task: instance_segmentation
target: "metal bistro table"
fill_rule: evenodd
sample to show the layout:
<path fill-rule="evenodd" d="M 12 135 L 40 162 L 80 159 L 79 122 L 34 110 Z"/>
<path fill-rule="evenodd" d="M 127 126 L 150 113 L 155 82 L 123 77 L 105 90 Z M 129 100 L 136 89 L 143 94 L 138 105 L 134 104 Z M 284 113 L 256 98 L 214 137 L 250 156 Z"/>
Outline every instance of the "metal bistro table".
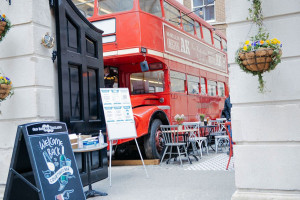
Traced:
<path fill-rule="evenodd" d="M 216 125 L 200 125 L 199 128 L 200 134 L 201 136 L 205 136 L 206 131 L 208 131 L 208 136 L 207 134 L 208 140 L 208 145 L 214 150 L 211 145 L 212 145 L 212 138 L 211 133 L 214 127 L 215 128 L 218 126 Z"/>
<path fill-rule="evenodd" d="M 87 167 L 88 185 L 89 189 L 85 193 L 86 198 L 97 196 L 107 196 L 107 193 L 97 191 L 92 189 L 91 176 L 91 153 L 94 151 L 100 150 L 107 147 L 109 145 L 106 143 L 95 147 L 83 148 L 77 149 L 73 149 L 73 152 L 79 153 L 83 153 L 87 161 Z"/>

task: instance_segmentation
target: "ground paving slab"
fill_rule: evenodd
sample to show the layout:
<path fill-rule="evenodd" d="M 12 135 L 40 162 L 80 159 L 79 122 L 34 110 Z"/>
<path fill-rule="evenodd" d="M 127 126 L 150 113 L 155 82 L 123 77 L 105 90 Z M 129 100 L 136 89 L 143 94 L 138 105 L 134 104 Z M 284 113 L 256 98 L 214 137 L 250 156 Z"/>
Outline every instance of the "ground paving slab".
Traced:
<path fill-rule="evenodd" d="M 228 171 L 226 168 L 228 157 L 225 153 L 217 153 L 212 152 L 208 155 L 204 154 L 202 158 L 198 161 L 193 160 L 191 165 L 186 158 L 183 158 L 183 166 L 180 166 L 180 162 L 172 159 L 169 164 L 163 163 L 159 165 L 152 165 L 146 166 L 149 176 L 147 179 L 143 166 L 112 166 L 112 187 L 109 186 L 109 178 L 93 184 L 93 189 L 108 193 L 108 196 L 91 198 L 97 200 L 103 199 L 104 200 L 183 200 L 187 199 L 202 200 L 230 200 L 235 190 L 234 168 L 233 166 L 234 160 L 233 158 Z"/>

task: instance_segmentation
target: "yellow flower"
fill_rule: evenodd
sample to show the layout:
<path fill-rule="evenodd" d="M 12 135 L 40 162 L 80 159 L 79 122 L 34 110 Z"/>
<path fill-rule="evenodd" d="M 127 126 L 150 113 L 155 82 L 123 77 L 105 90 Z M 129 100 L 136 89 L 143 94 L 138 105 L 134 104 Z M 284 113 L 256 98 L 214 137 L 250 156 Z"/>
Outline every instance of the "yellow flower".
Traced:
<path fill-rule="evenodd" d="M 243 49 L 245 52 L 247 50 L 247 46 L 244 46 Z"/>
<path fill-rule="evenodd" d="M 269 44 L 270 44 L 270 40 L 266 40 L 266 43 Z"/>
<path fill-rule="evenodd" d="M 264 41 L 262 40 L 260 40 L 260 44 L 263 45 L 264 43 Z"/>
<path fill-rule="evenodd" d="M 248 40 L 244 42 L 246 43 L 245 44 L 247 45 L 251 42 Z"/>

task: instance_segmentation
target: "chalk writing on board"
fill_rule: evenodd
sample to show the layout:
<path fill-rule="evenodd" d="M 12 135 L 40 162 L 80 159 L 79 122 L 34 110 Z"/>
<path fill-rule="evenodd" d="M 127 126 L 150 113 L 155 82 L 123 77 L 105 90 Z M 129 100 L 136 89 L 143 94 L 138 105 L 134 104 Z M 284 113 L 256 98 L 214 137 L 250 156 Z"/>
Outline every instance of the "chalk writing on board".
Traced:
<path fill-rule="evenodd" d="M 40 140 L 39 143 L 40 151 L 41 149 L 47 168 L 42 171 L 46 180 L 47 180 L 49 184 L 53 185 L 54 184 L 58 184 L 58 191 L 62 193 L 55 196 L 55 200 L 65 199 L 69 199 L 70 194 L 75 191 L 72 189 L 63 191 L 65 187 L 68 183 L 70 178 L 75 178 L 73 170 L 71 166 L 71 159 L 67 158 L 65 155 L 63 142 L 59 138 L 53 137 L 47 137 Z"/>

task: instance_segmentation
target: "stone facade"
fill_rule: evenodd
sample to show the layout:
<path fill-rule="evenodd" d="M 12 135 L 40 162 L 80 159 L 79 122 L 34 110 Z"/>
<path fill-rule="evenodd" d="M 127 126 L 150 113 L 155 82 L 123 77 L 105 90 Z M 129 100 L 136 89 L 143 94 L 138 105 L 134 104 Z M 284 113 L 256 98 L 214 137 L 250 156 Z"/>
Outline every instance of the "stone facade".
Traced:
<path fill-rule="evenodd" d="M 56 65 L 51 61 L 52 52 L 55 48 L 49 49 L 45 48 L 41 43 L 42 36 L 49 32 L 51 36 L 55 34 L 55 22 L 54 17 L 49 7 L 49 1 L 31 0 L 25 0 L 23 1 L 12 1 L 12 5 L 8 5 L 8 1 L 0 1 L 1 14 L 5 14 L 10 20 L 13 26 L 4 39 L 0 43 L 0 71 L 12 80 L 15 94 L 9 99 L 0 103 L 0 161 L 1 165 L 0 172 L 0 198 L 2 200 L 6 181 L 16 134 L 17 127 L 22 124 L 36 121 L 59 120 L 59 114 L 58 100 L 57 71 Z"/>
<path fill-rule="evenodd" d="M 288 2 L 277 0 L 266 0 L 262 1 L 262 7 L 265 18 L 264 23 L 272 38 L 276 37 L 282 42 L 283 46 L 282 62 L 273 71 L 262 74 L 266 83 L 266 93 L 262 94 L 258 92 L 258 78 L 243 72 L 235 62 L 235 52 L 244 41 L 254 34 L 256 30 L 246 19 L 248 15 L 248 9 L 250 6 L 250 2 L 237 0 L 226 0 L 226 21 L 228 25 L 227 31 L 228 47 L 228 58 L 230 77 L 229 85 L 230 89 L 231 101 L 233 105 L 232 110 L 233 140 L 237 142 L 234 147 L 235 165 L 236 192 L 232 195 L 232 200 L 300 200 L 300 159 L 299 155 L 300 151 L 300 130 L 298 126 L 300 119 L 300 67 L 300 53 L 299 48 L 300 44 L 300 40 L 297 40 L 300 30 L 299 22 L 300 18 L 300 2 L 295 0 Z"/>

